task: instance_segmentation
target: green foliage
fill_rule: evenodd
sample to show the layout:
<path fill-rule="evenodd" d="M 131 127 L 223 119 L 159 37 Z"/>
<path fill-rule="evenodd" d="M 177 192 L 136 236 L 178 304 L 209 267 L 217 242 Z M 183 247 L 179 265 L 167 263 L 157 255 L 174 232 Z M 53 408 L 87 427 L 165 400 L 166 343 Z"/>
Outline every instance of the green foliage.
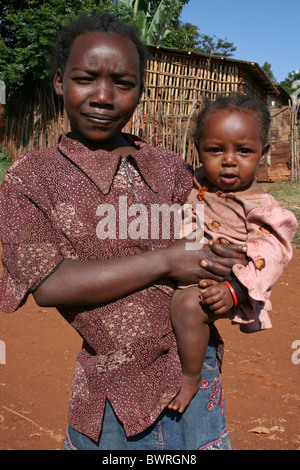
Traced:
<path fill-rule="evenodd" d="M 199 34 L 198 27 L 187 24 L 183 25 L 178 21 L 183 7 L 189 0 L 51 0 L 7 0 L 0 2 L 2 13 L 0 21 L 0 80 L 5 81 L 7 92 L 15 94 L 28 84 L 31 88 L 34 82 L 46 79 L 49 75 L 48 58 L 49 60 L 57 32 L 71 20 L 79 14 L 87 14 L 94 15 L 109 10 L 127 22 L 133 22 L 137 24 L 141 32 L 142 39 L 149 44 L 158 44 L 167 46 L 218 54 L 229 56 L 235 49 L 232 44 L 217 38 Z"/>
<path fill-rule="evenodd" d="M 286 79 L 280 83 L 287 93 L 291 96 L 296 93 L 296 99 L 297 97 L 299 103 L 300 98 L 300 94 L 296 92 L 300 89 L 300 70 L 296 70 L 298 71 L 293 71 L 289 73 Z"/>
<path fill-rule="evenodd" d="M 294 213 L 299 223 L 300 223 L 300 183 L 286 183 L 279 184 L 275 184 L 269 185 L 271 186 L 265 189 L 284 207 Z M 292 245 L 300 246 L 300 227 L 299 225 Z"/>
<path fill-rule="evenodd" d="M 267 62 L 265 62 L 261 67 L 262 69 L 268 77 L 273 83 L 276 83 L 277 81 L 274 75 L 272 70 L 271 69 L 271 64 Z"/>
<path fill-rule="evenodd" d="M 189 2 L 189 0 L 154 0 L 150 1 L 142 0 L 116 0 L 120 4 L 125 4 L 132 7 L 136 18 L 137 24 L 142 34 L 142 38 L 147 44 L 158 45 L 189 50 L 193 50 L 210 54 L 214 54 L 221 55 L 225 57 L 232 55 L 236 49 L 233 44 L 225 40 L 212 36 L 200 34 L 198 27 L 188 23 L 182 23 L 179 19 L 183 6 Z"/>
<path fill-rule="evenodd" d="M 6 172 L 11 165 L 12 164 L 12 160 L 10 156 L 0 150 L 0 183 L 2 180 Z"/>
<path fill-rule="evenodd" d="M 199 45 L 199 31 L 198 27 L 188 23 L 182 24 L 184 23 L 179 22 L 179 24 L 170 31 L 166 36 L 163 42 L 163 46 L 177 48 L 187 50 L 196 50 Z"/>
<path fill-rule="evenodd" d="M 178 26 L 172 29 L 163 41 L 162 45 L 169 47 L 179 48 L 182 49 L 201 52 L 209 54 L 220 55 L 224 57 L 228 57 L 232 55 L 237 48 L 225 38 L 225 40 L 216 37 L 203 34 L 200 34 L 198 27 L 188 23 L 182 23 L 180 22 Z"/>
<path fill-rule="evenodd" d="M 300 226 L 299 224 L 298 227 L 294 238 L 292 243 L 295 247 L 296 246 L 300 247 Z M 293 207 L 291 208 L 287 208 L 292 211 L 296 217 L 298 222 L 300 224 L 300 208 L 297 208 Z"/>
<path fill-rule="evenodd" d="M 48 76 L 48 67 L 47 60 L 50 55 L 57 32 L 67 23 L 79 14 L 97 14 L 109 10 L 121 17 L 126 21 L 132 21 L 132 8 L 125 5 L 113 4 L 108 0 L 31 0 L 26 2 L 8 0 L 0 3 L 2 10 L 2 16 L 0 22 L 0 79 L 5 82 L 8 91 L 13 91 L 17 88 L 22 87 L 28 81 L 44 79 Z"/>
<path fill-rule="evenodd" d="M 233 44 L 227 41 L 227 38 L 224 40 L 217 37 L 216 36 L 200 35 L 201 39 L 201 46 L 197 49 L 209 54 L 209 53 L 219 55 L 226 57 L 231 56 L 237 48 Z"/>
<path fill-rule="evenodd" d="M 285 183 L 271 184 L 267 189 L 268 192 L 273 195 L 274 198 L 286 205 L 292 206 L 296 206 L 300 209 L 300 183 L 291 183 L 287 182 Z"/>
<path fill-rule="evenodd" d="M 180 12 L 181 13 L 183 5 L 189 1 L 175 0 L 147 1 L 145 0 L 119 0 L 119 4 L 125 4 L 132 7 L 136 18 L 136 23 L 141 33 L 141 38 L 146 44 L 157 45 L 161 45 L 164 39 L 172 27 L 177 23 Z"/>

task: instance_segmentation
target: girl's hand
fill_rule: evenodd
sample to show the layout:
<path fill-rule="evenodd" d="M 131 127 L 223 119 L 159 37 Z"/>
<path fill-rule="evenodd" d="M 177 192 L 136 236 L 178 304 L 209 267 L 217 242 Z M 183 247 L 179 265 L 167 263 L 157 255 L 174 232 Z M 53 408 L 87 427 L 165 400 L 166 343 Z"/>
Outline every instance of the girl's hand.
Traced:
<path fill-rule="evenodd" d="M 224 277 L 229 276 L 233 265 L 238 263 L 247 264 L 245 250 L 245 246 L 234 246 L 227 244 L 223 244 L 212 243 L 203 245 L 200 249 L 187 249 L 189 243 L 196 244 L 193 240 L 182 239 L 174 242 L 169 245 L 163 254 L 167 256 L 168 275 L 166 276 L 185 284 L 193 284 L 197 283 L 202 279 L 212 279 L 218 281 L 222 281 Z M 163 263 L 164 256 L 161 259 Z"/>
<path fill-rule="evenodd" d="M 243 264 L 245 267 L 248 263 L 247 256 L 246 257 L 247 249 L 246 245 L 237 245 L 231 244 L 225 239 L 219 239 L 218 243 L 211 241 L 207 244 L 211 247 L 212 252 L 223 258 L 222 262 L 227 266 L 231 267 L 235 264 Z"/>
<path fill-rule="evenodd" d="M 232 308 L 234 304 L 232 296 L 230 291 L 226 284 L 221 282 L 201 290 L 202 300 L 202 304 L 208 307 L 214 314 L 219 315 L 225 314 L 227 312 Z M 208 280 L 209 285 L 212 282 Z"/>
<path fill-rule="evenodd" d="M 220 240 L 219 243 L 215 243 L 211 240 L 208 245 L 211 251 L 209 256 L 202 260 L 201 266 L 206 269 L 208 273 L 213 273 L 218 275 L 222 277 L 222 278 L 231 272 L 231 268 L 236 264 L 241 264 L 245 266 L 249 263 L 248 262 L 246 253 L 247 251 L 247 247 L 242 245 L 237 245 L 229 244 L 226 241 Z M 227 274 L 224 273 L 226 269 Z M 212 276 L 206 276 L 209 278 Z"/>

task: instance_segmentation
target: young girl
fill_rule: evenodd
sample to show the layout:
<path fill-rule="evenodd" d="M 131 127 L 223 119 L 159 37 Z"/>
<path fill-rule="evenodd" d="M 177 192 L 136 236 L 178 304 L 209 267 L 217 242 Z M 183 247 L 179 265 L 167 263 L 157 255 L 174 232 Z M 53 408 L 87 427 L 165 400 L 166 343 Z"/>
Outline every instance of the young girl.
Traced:
<path fill-rule="evenodd" d="M 172 231 L 168 239 L 135 238 L 128 235 L 135 219 L 129 210 L 140 202 L 150 215 L 152 204 L 184 204 L 192 188 L 193 175 L 180 157 L 165 149 L 154 148 L 135 136 L 122 133 L 122 129 L 131 117 L 143 92 L 143 73 L 145 61 L 145 48 L 132 28 L 107 14 L 93 18 L 79 18 L 59 34 L 52 63 L 55 69 L 54 85 L 57 95 L 62 96 L 70 121 L 71 133 L 61 136 L 56 146 L 24 155 L 15 162 L 6 175 L 0 191 L 0 228 L 3 251 L 3 273 L 0 283 L 0 309 L 7 312 L 13 311 L 23 304 L 31 292 L 39 306 L 55 306 L 84 339 L 74 374 L 69 413 L 69 423 L 65 448 L 107 450 L 147 450 L 216 448 L 223 449 L 230 447 L 223 407 L 223 393 L 216 353 L 221 343 L 215 331 L 209 343 L 203 375 L 218 390 L 213 399 L 218 406 L 207 412 L 211 398 L 210 390 L 200 390 L 181 420 L 177 420 L 167 406 L 181 388 L 181 367 L 170 319 L 170 305 L 174 282 L 197 283 L 201 278 L 223 279 L 237 262 L 246 262 L 242 247 L 206 246 L 196 254 L 185 250 L 186 240 L 175 240 Z M 208 260 L 206 270 L 199 265 L 204 258 Z M 124 211 L 124 200 L 129 212 Z"/>
<path fill-rule="evenodd" d="M 254 179 L 258 164 L 262 161 L 269 151 L 268 137 L 270 121 L 269 112 L 262 102 L 253 97 L 245 95 L 232 95 L 228 97 L 222 97 L 207 105 L 198 116 L 194 137 L 202 166 L 196 173 L 195 184 L 188 201 L 195 206 L 204 203 L 204 235 L 206 243 L 210 240 L 226 239 L 228 243 L 246 244 L 249 262 L 247 266 L 235 265 L 229 278 L 221 282 L 206 280 L 200 281 L 199 286 L 192 286 L 176 291 L 172 301 L 172 322 L 177 337 L 179 353 L 183 369 L 183 384 L 180 392 L 170 404 L 170 408 L 182 412 L 186 407 L 201 383 L 201 369 L 205 356 L 205 351 L 209 335 L 209 324 L 219 318 L 229 317 L 233 322 L 240 324 L 240 329 L 244 332 L 258 331 L 272 326 L 267 311 L 271 309 L 270 296 L 271 288 L 282 273 L 292 256 L 291 242 L 297 227 L 296 217 L 289 211 L 282 209 L 272 196 L 264 192 Z"/>

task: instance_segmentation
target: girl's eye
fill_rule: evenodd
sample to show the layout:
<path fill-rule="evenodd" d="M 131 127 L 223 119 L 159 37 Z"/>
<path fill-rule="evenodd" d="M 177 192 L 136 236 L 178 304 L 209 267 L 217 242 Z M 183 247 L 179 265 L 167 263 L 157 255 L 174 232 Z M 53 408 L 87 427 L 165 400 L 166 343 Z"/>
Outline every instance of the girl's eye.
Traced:
<path fill-rule="evenodd" d="M 131 81 L 121 80 L 117 80 L 115 83 L 119 88 L 127 90 L 131 89 L 135 87 L 135 83 L 129 82 Z"/>
<path fill-rule="evenodd" d="M 83 76 L 79 77 L 73 77 L 72 80 L 77 83 L 80 84 L 85 84 L 89 83 L 94 80 L 90 77 L 86 76 Z"/>

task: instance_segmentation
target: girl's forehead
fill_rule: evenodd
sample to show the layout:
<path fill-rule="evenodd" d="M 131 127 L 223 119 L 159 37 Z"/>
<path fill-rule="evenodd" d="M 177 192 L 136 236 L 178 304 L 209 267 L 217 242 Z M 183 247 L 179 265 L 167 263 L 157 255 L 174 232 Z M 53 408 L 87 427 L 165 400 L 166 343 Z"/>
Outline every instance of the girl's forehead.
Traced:
<path fill-rule="evenodd" d="M 104 42 L 108 43 L 113 42 L 117 39 L 118 40 L 119 40 L 124 37 L 116 33 L 109 33 L 98 31 L 91 31 L 89 32 L 85 32 L 76 37 L 73 42 L 72 46 L 72 48 L 75 44 L 83 42 L 82 41 L 86 44 L 88 44 L 93 45 L 98 43 L 100 44 Z"/>
<path fill-rule="evenodd" d="M 111 54 L 118 55 L 123 58 L 137 59 L 139 63 L 139 56 L 135 44 L 127 37 L 114 33 L 92 32 L 88 32 L 76 37 L 71 47 L 67 62 L 72 61 L 77 61 L 82 59 L 86 59 L 92 56 L 108 55 Z"/>

